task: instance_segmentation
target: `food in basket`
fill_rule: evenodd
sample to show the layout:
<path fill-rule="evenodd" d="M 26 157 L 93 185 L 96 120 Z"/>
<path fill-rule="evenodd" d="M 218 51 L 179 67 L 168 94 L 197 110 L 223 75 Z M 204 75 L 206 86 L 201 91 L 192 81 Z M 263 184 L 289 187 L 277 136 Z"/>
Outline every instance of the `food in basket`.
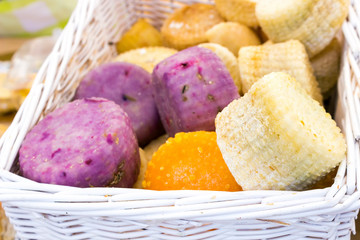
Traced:
<path fill-rule="evenodd" d="M 136 180 L 139 172 L 140 162 L 137 140 L 128 117 L 121 107 L 113 102 L 102 98 L 86 98 L 69 103 L 49 114 L 30 130 L 26 137 L 20 149 L 19 155 L 20 171 L 23 176 L 38 182 L 81 187 L 98 187 L 103 186 L 132 187 Z"/>
<path fill-rule="evenodd" d="M 142 188 L 142 183 L 144 179 L 145 174 L 147 167 L 148 162 L 149 160 L 144 150 L 140 148 L 139 150 L 140 162 L 140 168 L 138 176 L 136 181 L 133 186 L 133 188 Z"/>
<path fill-rule="evenodd" d="M 192 5 L 186 5 L 172 13 L 165 21 L 161 29 L 161 33 L 164 41 L 165 46 L 168 46 L 180 50 L 202 43 L 207 41 L 206 38 L 206 31 L 215 25 L 219 23 L 224 21 L 213 5 L 197 3 Z"/>
<path fill-rule="evenodd" d="M 218 44 L 214 43 L 204 43 L 197 46 L 202 47 L 212 50 L 221 60 L 222 60 L 229 72 L 237 88 L 239 93 L 241 92 L 241 82 L 240 75 L 237 58 L 226 48 Z"/>
<path fill-rule="evenodd" d="M 142 186 L 147 189 L 158 190 L 207 190 L 230 191 L 238 191 L 242 190 L 233 177 L 224 161 L 216 142 L 216 133 L 212 132 L 198 131 L 199 132 L 177 133 L 174 138 L 169 138 L 154 154 L 148 165 L 145 175 L 145 179 Z"/>
<path fill-rule="evenodd" d="M 281 0 L 273 0 L 271 1 L 259 1 L 256 6 L 256 16 L 262 29 L 273 43 L 282 42 L 292 39 L 297 39 L 303 43 L 310 57 L 312 57 L 325 48 L 331 41 L 339 30 L 348 13 L 349 0 L 320 0 L 316 1 L 310 0 L 289 0 L 285 1 Z"/>
<path fill-rule="evenodd" d="M 255 9 L 256 5 L 259 0 L 215 0 L 215 4 L 216 8 L 225 19 L 229 21 L 236 22 L 252 27 L 256 27 L 258 26 L 258 22 L 255 13 Z"/>
<path fill-rule="evenodd" d="M 144 151 L 147 159 L 150 160 L 155 152 L 157 151 L 159 147 L 165 143 L 169 137 L 167 134 L 165 134 L 152 141 L 144 148 Z"/>
<path fill-rule="evenodd" d="M 152 75 L 152 84 L 156 93 L 154 97 L 163 125 L 168 135 L 171 136 L 178 132 L 185 132 L 202 130 L 206 130 L 210 131 L 215 129 L 215 125 L 214 121 L 216 114 L 222 110 L 225 106 L 233 100 L 239 97 L 237 89 L 229 73 L 221 59 L 215 53 L 208 49 L 200 47 L 192 47 L 187 49 L 183 50 L 159 63 L 155 68 Z"/>
<path fill-rule="evenodd" d="M 312 58 L 310 60 L 312 66 L 314 70 L 314 74 L 319 84 L 321 92 L 325 99 L 331 97 L 331 91 L 336 85 L 340 70 L 340 63 L 341 47 L 339 42 L 337 38 L 334 38 L 328 46 L 323 50 Z"/>
<path fill-rule="evenodd" d="M 143 47 L 158 46 L 162 46 L 162 38 L 160 32 L 154 27 L 144 19 L 139 19 L 122 37 L 119 42 L 117 42 L 116 46 L 118 53 L 122 53 L 130 50 L 139 48 Z"/>
<path fill-rule="evenodd" d="M 291 40 L 283 43 L 260 45 L 262 46 L 251 46 L 240 48 L 238 59 L 241 79 L 242 82 L 243 92 L 246 93 L 254 83 L 267 74 L 279 71 L 288 73 L 298 81 L 309 95 L 322 104 L 322 96 L 312 69 L 311 64 L 303 44 L 297 40 Z"/>
<path fill-rule="evenodd" d="M 325 188 L 330 187 L 334 184 L 334 180 L 336 176 L 338 171 L 338 167 L 337 167 L 333 169 L 329 172 L 329 173 L 322 177 L 317 181 L 308 187 L 307 189 L 321 189 Z"/>
<path fill-rule="evenodd" d="M 217 43 L 228 48 L 235 56 L 238 56 L 239 49 L 244 46 L 259 45 L 262 43 L 256 33 L 250 28 L 245 25 L 239 23 L 233 22 L 223 22 L 225 23 L 220 23 L 211 28 L 206 33 L 207 40 L 212 43 Z"/>
<path fill-rule="evenodd" d="M 168 137 L 166 134 L 165 134 L 160 137 L 150 142 L 142 151 L 142 149 L 138 150 L 140 151 L 140 155 L 141 163 L 140 170 L 137 181 L 134 185 L 133 187 L 136 188 L 143 188 L 142 183 L 144 179 L 146 170 L 148 165 L 148 163 L 151 159 L 153 155 L 158 149 L 159 147 L 167 141 Z"/>
<path fill-rule="evenodd" d="M 163 134 L 164 132 L 160 119 L 152 94 L 151 75 L 139 66 L 130 63 L 122 62 L 112 62 L 110 63 L 106 63 L 90 71 L 82 80 L 76 92 L 75 99 L 95 97 L 100 97 L 108 99 L 120 105 L 129 117 L 135 132 L 140 146 L 144 146 L 152 140 Z"/>
<path fill-rule="evenodd" d="M 261 28 L 262 27 L 259 27 L 255 29 L 255 30 L 257 34 L 257 35 L 262 43 L 264 43 L 269 40 L 267 36 L 263 31 Z"/>
<path fill-rule="evenodd" d="M 168 57 L 178 52 L 177 50 L 171 48 L 163 47 L 143 47 L 145 48 L 140 48 L 128 51 L 123 53 L 119 55 L 115 58 L 115 61 L 132 63 L 133 64 L 137 65 L 143 68 L 151 74 L 153 70 L 156 65 L 163 60 Z"/>
<path fill-rule="evenodd" d="M 322 106 L 308 95 L 296 80 L 286 73 L 272 73 L 265 76 L 253 85 L 247 94 L 243 97 L 230 103 L 222 112 L 217 115 L 216 124 L 217 141 L 225 161 L 238 183 L 244 190 L 261 189 L 301 190 L 329 172 L 334 168 L 345 158 L 346 146 L 344 138 L 335 122 Z"/>

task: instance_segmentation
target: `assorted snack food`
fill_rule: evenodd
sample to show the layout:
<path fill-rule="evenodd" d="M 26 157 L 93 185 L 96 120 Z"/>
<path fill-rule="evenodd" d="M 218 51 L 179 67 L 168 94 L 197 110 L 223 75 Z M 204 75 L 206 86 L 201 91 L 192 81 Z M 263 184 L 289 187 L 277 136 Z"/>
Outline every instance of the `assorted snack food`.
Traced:
<path fill-rule="evenodd" d="M 278 0 L 272 1 L 258 1 L 256 8 L 256 16 L 262 29 L 269 39 L 275 42 L 281 42 L 293 39 L 299 40 L 305 47 L 310 58 L 314 56 L 324 49 L 332 40 L 339 30 L 347 15 L 350 0 L 321 0 L 317 1 L 307 0 L 303 1 L 295 0 L 286 1 Z"/>
<path fill-rule="evenodd" d="M 214 26 L 219 23 L 224 22 L 224 19 L 220 15 L 216 8 L 212 5 L 202 4 L 195 4 L 191 5 L 188 5 L 178 9 L 167 18 L 163 24 L 161 31 L 163 38 L 165 46 L 168 46 L 180 50 L 196 45 L 200 43 L 206 42 L 206 31 Z"/>
<path fill-rule="evenodd" d="M 174 138 L 171 138 L 156 151 L 148 165 L 143 183 L 144 189 L 159 190 L 208 190 L 231 191 L 240 191 L 241 187 L 236 182 L 225 163 L 217 144 L 215 132 L 197 131 L 188 133 L 181 132 L 177 133 Z"/>
<path fill-rule="evenodd" d="M 155 92 L 154 97 L 164 128 L 169 136 L 173 136 L 178 132 L 184 132 L 202 130 L 215 130 L 215 124 L 214 120 L 217 113 L 233 100 L 239 97 L 238 91 L 225 65 L 215 53 L 208 49 L 200 47 L 191 47 L 179 52 L 159 63 L 155 68 L 152 75 L 152 85 Z"/>
<path fill-rule="evenodd" d="M 346 156 L 346 142 L 335 122 L 323 107 L 323 98 L 328 98 L 338 76 L 339 70 L 340 44 L 335 36 L 346 16 L 349 2 L 336 0 L 304 1 L 300 0 L 282 1 L 237 0 L 225 1 L 215 0 L 215 5 L 197 4 L 183 6 L 170 15 L 159 31 L 145 20 L 140 18 L 116 45 L 119 55 L 110 63 L 105 63 L 89 72 L 81 81 L 73 101 L 49 114 L 28 133 L 20 149 L 19 158 L 21 174 L 35 181 L 81 187 L 103 186 L 144 188 L 155 190 L 179 190 L 184 189 L 234 191 L 262 189 L 291 190 L 304 190 L 335 169 Z M 334 6 L 340 11 L 330 14 Z M 264 36 L 270 40 L 264 44 Z"/>
<path fill-rule="evenodd" d="M 116 45 L 118 53 L 126 52 L 126 51 L 134 49 L 141 47 L 149 47 L 162 46 L 162 38 L 160 32 L 150 24 L 144 19 L 141 19 L 135 23 L 122 37 L 122 38 Z"/>
<path fill-rule="evenodd" d="M 151 80 L 151 75 L 141 67 L 130 63 L 122 62 L 113 62 L 104 64 L 90 71 L 82 80 L 75 94 L 75 99 L 89 98 L 94 97 L 101 97 L 112 101 L 121 106 L 122 109 L 126 112 L 130 119 L 133 128 L 136 134 L 139 145 L 144 146 L 153 139 L 163 134 L 163 128 L 161 124 L 157 109 L 152 95 Z"/>
<path fill-rule="evenodd" d="M 329 172 L 334 168 L 345 158 L 346 146 L 344 138 L 329 114 L 325 112 L 324 108 L 309 95 L 294 78 L 287 74 L 274 72 L 265 76 L 254 84 L 247 94 L 229 104 L 216 118 L 216 125 L 217 141 L 226 163 L 238 182 L 245 190 L 262 189 L 301 190 Z"/>
<path fill-rule="evenodd" d="M 267 74 L 278 71 L 285 72 L 296 78 L 296 79 L 306 91 L 309 94 L 316 100 L 322 104 L 322 96 L 312 69 L 309 58 L 303 44 L 297 40 L 290 40 L 282 43 L 261 45 L 262 46 L 251 46 L 240 48 L 238 59 L 241 79 L 243 87 L 243 92 L 245 93 L 250 90 L 251 87 L 254 83 Z"/>
<path fill-rule="evenodd" d="M 135 134 L 128 116 L 120 106 L 109 100 L 102 98 L 86 98 L 73 101 L 49 114 L 34 127 L 26 136 L 19 153 L 20 171 L 24 177 L 40 182 L 80 187 L 105 186 L 132 187 L 138 176 L 140 164 L 138 145 Z"/>
<path fill-rule="evenodd" d="M 328 99 L 331 95 L 331 91 L 335 88 L 340 71 L 340 64 L 341 46 L 340 42 L 338 38 L 334 38 L 329 45 L 314 57 L 310 59 L 311 65 L 314 71 L 315 76 L 324 99 Z"/>
<path fill-rule="evenodd" d="M 236 56 L 237 56 L 240 48 L 244 46 L 260 45 L 261 43 L 259 38 L 253 30 L 245 25 L 235 22 L 224 22 L 216 25 L 207 31 L 206 34 L 207 40 L 211 43 L 217 43 L 227 48 Z"/>
<path fill-rule="evenodd" d="M 133 50 L 127 51 L 121 54 L 116 57 L 115 61 L 132 63 L 137 65 L 143 68 L 151 74 L 153 70 L 156 65 L 160 62 L 166 58 L 171 56 L 176 53 L 177 53 L 177 50 L 171 48 L 163 47 L 140 47 L 142 48 L 137 48 Z"/>
<path fill-rule="evenodd" d="M 220 0 L 215 0 L 215 5 L 221 16 L 223 16 L 227 21 L 238 22 L 247 26 L 254 27 L 255 27 L 259 26 L 257 18 L 255 11 L 257 3 L 260 0 L 230 0 L 226 1 Z"/>
<path fill-rule="evenodd" d="M 198 45 L 199 47 L 203 47 L 209 49 L 215 53 L 222 61 L 225 65 L 231 76 L 238 90 L 239 94 L 241 93 L 242 87 L 240 76 L 239 68 L 238 66 L 236 57 L 231 52 L 229 49 L 219 44 L 213 43 L 203 43 Z"/>

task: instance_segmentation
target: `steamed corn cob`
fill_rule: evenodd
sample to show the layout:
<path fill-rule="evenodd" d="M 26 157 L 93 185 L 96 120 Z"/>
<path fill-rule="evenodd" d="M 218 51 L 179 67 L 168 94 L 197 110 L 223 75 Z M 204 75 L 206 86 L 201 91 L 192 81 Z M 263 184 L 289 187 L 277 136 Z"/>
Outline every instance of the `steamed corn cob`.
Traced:
<path fill-rule="evenodd" d="M 207 48 L 211 50 L 222 60 L 229 72 L 237 88 L 239 93 L 241 92 L 241 83 L 240 76 L 237 59 L 228 49 L 218 44 L 214 43 L 204 43 L 197 46 Z"/>
<path fill-rule="evenodd" d="M 162 40 L 160 32 L 144 19 L 140 19 L 125 33 L 121 39 L 116 45 L 118 53 L 120 53 L 134 49 L 143 47 L 156 46 L 162 46 Z"/>
<path fill-rule="evenodd" d="M 211 43 L 216 43 L 221 45 L 227 48 L 236 56 L 238 55 L 238 52 L 241 47 L 246 46 L 256 45 L 260 45 L 261 43 L 259 38 L 253 30 L 246 26 L 242 24 L 234 22 L 227 22 L 223 23 L 220 23 L 209 29 L 206 33 L 207 40 Z"/>
<path fill-rule="evenodd" d="M 254 83 L 267 74 L 278 71 L 285 72 L 291 75 L 298 81 L 308 94 L 309 94 L 316 100 L 322 104 L 322 96 L 313 72 L 308 56 L 304 47 L 298 40 L 291 40 L 284 43 L 273 44 L 258 46 L 254 46 L 244 47 L 240 49 L 238 58 L 241 80 L 242 82 L 243 92 L 246 93 Z"/>
<path fill-rule="evenodd" d="M 339 164 L 345 157 L 346 148 L 345 141 L 335 122 L 323 108 L 307 94 L 295 79 L 284 73 L 272 73 L 267 75 L 251 87 L 250 91 L 241 98 L 230 103 L 216 118 L 216 125 L 217 141 L 226 163 L 238 183 L 244 190 L 257 189 L 273 189 L 300 190 L 312 183 L 329 172 Z"/>
<path fill-rule="evenodd" d="M 255 9 L 256 5 L 259 0 L 215 0 L 215 5 L 220 14 L 227 20 L 229 21 L 238 22 L 242 24 L 244 24 L 251 27 L 256 27 L 258 26 L 258 22 L 255 13 Z"/>
<path fill-rule="evenodd" d="M 335 37 L 328 46 L 322 51 L 314 57 L 310 59 L 312 66 L 314 70 L 314 74 L 319 84 L 321 91 L 322 95 L 327 99 L 330 95 L 331 91 L 336 85 L 340 70 L 340 61 L 341 47 L 339 41 Z"/>
<path fill-rule="evenodd" d="M 275 42 L 281 42 L 292 39 L 300 40 L 305 46 L 310 57 L 314 56 L 328 45 L 340 28 L 347 15 L 350 0 L 273 0 L 271 1 L 260 1 L 256 6 L 256 15 L 260 25 L 268 37 Z"/>

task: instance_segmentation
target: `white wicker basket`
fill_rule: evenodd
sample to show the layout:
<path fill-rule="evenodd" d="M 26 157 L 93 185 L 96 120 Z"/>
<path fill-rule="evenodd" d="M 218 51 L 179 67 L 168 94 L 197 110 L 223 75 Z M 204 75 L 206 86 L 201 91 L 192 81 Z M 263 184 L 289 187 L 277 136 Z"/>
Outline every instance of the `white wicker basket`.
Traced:
<path fill-rule="evenodd" d="M 341 163 L 334 184 L 329 188 L 299 192 L 279 191 L 218 192 L 204 191 L 152 191 L 136 189 L 106 188 L 78 188 L 37 183 L 15 175 L 18 167 L 16 160 L 19 148 L 27 131 L 46 114 L 70 100 L 79 81 L 90 69 L 111 59 L 115 53 L 113 42 L 140 17 L 148 18 L 156 26 L 160 26 L 164 18 L 176 8 L 185 3 L 202 2 L 213 2 L 202 0 L 195 1 L 185 0 L 90 0 L 80 0 L 68 24 L 49 57 L 42 67 L 29 94 L 10 127 L 0 141 L 0 199 L 17 232 L 17 237 L 21 239 L 176 239 L 184 238 L 189 239 L 350 239 L 351 229 L 354 233 L 354 220 L 360 207 L 359 173 L 360 106 L 359 97 L 360 71 L 359 67 L 360 55 L 360 42 L 359 37 L 360 21 L 360 3 L 353 1 L 348 20 L 342 28 L 346 39 L 343 54 L 341 77 L 338 86 L 339 95 L 337 103 L 336 119 L 346 136 L 348 147 L 347 159 Z"/>

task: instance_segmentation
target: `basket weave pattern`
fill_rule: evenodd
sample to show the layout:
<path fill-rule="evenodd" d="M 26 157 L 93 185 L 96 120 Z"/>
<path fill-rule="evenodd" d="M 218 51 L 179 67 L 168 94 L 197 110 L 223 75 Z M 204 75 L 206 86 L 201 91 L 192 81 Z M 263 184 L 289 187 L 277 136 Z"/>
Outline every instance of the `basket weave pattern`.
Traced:
<path fill-rule="evenodd" d="M 8 130 L 0 140 L 0 199 L 20 239 L 181 239 L 274 239 L 350 239 L 351 231 L 354 231 L 354 220 L 360 207 L 360 195 L 358 188 L 360 177 L 359 169 L 360 109 L 359 95 L 360 73 L 359 65 L 360 57 L 360 46 L 359 33 L 355 30 L 360 28 L 360 5 L 354 1 L 351 7 L 348 20 L 343 26 L 345 41 L 343 52 L 341 75 L 339 79 L 336 119 L 346 136 L 348 148 L 347 158 L 341 163 L 333 187 L 299 192 L 277 191 L 218 192 L 206 191 L 153 191 L 137 189 L 105 188 L 78 188 L 37 183 L 21 177 L 16 174 L 18 166 L 16 158 L 20 146 L 28 130 L 49 112 L 71 100 L 80 79 L 91 69 L 111 59 L 116 53 L 113 43 L 139 18 L 147 18 L 155 26 L 160 27 L 163 20 L 175 9 L 185 4 L 198 2 L 211 3 L 213 1 L 161 0 L 94 0 L 90 1 L 80 0 L 68 24 L 49 57 L 43 65 L 36 78 L 32 89 Z"/>

